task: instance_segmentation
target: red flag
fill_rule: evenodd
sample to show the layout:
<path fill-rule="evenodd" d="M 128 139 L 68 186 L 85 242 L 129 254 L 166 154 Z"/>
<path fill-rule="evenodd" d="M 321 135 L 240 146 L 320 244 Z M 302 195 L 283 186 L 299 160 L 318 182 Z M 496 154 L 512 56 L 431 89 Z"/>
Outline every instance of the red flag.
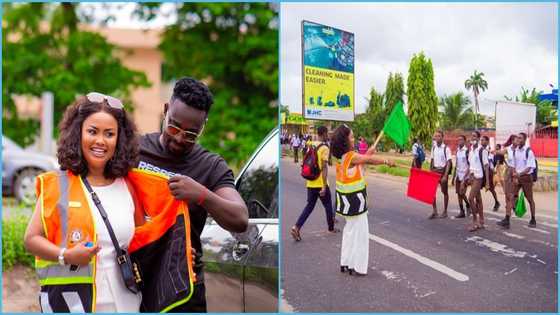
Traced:
<path fill-rule="evenodd" d="M 426 171 L 416 168 L 411 168 L 410 176 L 408 185 L 407 196 L 420 201 L 431 205 L 435 199 L 436 192 L 441 176 L 441 174 L 434 172 Z"/>

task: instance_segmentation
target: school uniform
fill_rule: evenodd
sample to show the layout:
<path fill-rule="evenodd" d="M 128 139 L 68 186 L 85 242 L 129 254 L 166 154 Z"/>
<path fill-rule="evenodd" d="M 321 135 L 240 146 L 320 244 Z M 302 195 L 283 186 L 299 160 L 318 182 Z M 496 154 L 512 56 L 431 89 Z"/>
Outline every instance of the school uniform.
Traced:
<path fill-rule="evenodd" d="M 431 153 L 431 157 L 433 161 L 432 166 L 432 170 L 443 175 L 445 174 L 445 170 L 448 162 L 452 160 L 451 150 L 449 148 L 446 144 L 442 143 L 439 146 L 436 142 L 432 148 Z M 440 184 L 442 193 L 447 195 L 448 191 L 448 187 L 447 182 Z M 449 173 L 446 175 L 449 176 Z"/>
<path fill-rule="evenodd" d="M 462 148 L 458 148 L 456 152 L 456 160 L 455 177 L 456 175 L 455 182 L 455 189 L 457 194 L 461 195 L 465 194 L 466 190 L 466 185 L 463 184 L 467 178 L 469 172 L 469 168 L 468 155 L 469 151 L 467 147 L 463 146 Z"/>
<path fill-rule="evenodd" d="M 412 153 L 413 157 L 412 166 L 414 168 L 422 168 L 422 163 L 419 158 L 418 153 L 418 149 L 420 148 L 422 149 L 421 145 L 418 143 L 414 143 L 412 147 Z"/>
<path fill-rule="evenodd" d="M 516 196 L 521 188 L 528 200 L 532 199 L 533 195 L 533 183 L 532 174 L 535 170 L 536 166 L 536 160 L 533 152 L 527 144 L 520 148 L 516 148 L 512 153 L 513 157 L 512 158 L 514 165 L 515 172 L 519 174 L 529 167 L 529 171 L 525 174 L 520 176 L 519 175 L 517 183 L 514 187 L 514 193 Z"/>
<path fill-rule="evenodd" d="M 469 202 L 473 211 L 473 220 L 478 213 L 480 216 L 480 223 L 484 224 L 483 213 L 483 208 L 481 192 L 482 187 L 485 185 L 485 174 L 484 170 L 488 165 L 488 151 L 479 145 L 470 151 L 469 156 L 469 168 L 470 176 L 469 180 L 471 187 L 469 194 Z"/>

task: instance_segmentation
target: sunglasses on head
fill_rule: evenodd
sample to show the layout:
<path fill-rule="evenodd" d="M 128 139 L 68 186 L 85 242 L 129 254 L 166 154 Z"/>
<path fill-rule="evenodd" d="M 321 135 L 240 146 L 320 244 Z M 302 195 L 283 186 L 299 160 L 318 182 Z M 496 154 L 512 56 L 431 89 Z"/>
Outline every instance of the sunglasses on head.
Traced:
<path fill-rule="evenodd" d="M 105 101 L 106 101 L 109 106 L 116 109 L 120 109 L 122 110 L 124 106 L 123 107 L 122 101 L 114 97 L 100 93 L 96 92 L 91 92 L 86 95 L 86 97 L 90 102 L 101 103 Z"/>
<path fill-rule="evenodd" d="M 205 125 L 203 125 L 201 129 L 198 133 L 186 130 L 184 130 L 177 126 L 169 122 L 169 118 L 170 117 L 166 116 L 165 121 L 165 129 L 168 134 L 172 136 L 180 136 L 184 138 L 187 142 L 191 143 L 195 143 L 198 138 L 202 134 Z"/>

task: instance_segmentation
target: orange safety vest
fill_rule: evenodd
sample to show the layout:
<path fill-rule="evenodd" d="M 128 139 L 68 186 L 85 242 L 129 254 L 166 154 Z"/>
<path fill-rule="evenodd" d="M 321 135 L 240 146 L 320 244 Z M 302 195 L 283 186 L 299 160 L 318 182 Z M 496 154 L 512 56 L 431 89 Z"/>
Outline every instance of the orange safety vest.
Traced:
<path fill-rule="evenodd" d="M 148 218 L 145 224 L 136 228 L 128 250 L 132 258 L 138 262 L 145 285 L 142 289 L 142 310 L 150 312 L 165 312 L 185 303 L 191 298 L 195 279 L 193 268 L 190 234 L 190 222 L 187 204 L 173 198 L 169 191 L 167 179 L 164 175 L 148 171 L 132 169 L 125 178 L 134 200 L 136 215 L 144 215 Z M 68 171 L 59 171 L 40 174 L 36 184 L 37 200 L 45 235 L 48 240 L 59 247 L 71 248 L 80 242 L 87 241 L 97 243 L 95 226 L 92 213 L 95 209 L 90 209 L 87 197 L 88 193 L 80 177 Z M 96 262 L 95 258 L 86 266 L 82 266 L 73 272 L 68 265 L 62 266 L 57 263 L 36 257 L 35 265 L 41 288 L 40 299 L 42 312 L 95 312 L 96 288 L 95 284 Z"/>
<path fill-rule="evenodd" d="M 353 216 L 361 214 L 367 211 L 367 195 L 366 182 L 363 176 L 362 171 L 360 166 L 355 166 L 356 170 L 353 176 L 348 176 L 348 171 L 350 168 L 350 163 L 355 153 L 354 151 L 349 151 L 344 156 L 342 160 L 338 159 L 336 161 L 336 213 L 343 216 Z"/>

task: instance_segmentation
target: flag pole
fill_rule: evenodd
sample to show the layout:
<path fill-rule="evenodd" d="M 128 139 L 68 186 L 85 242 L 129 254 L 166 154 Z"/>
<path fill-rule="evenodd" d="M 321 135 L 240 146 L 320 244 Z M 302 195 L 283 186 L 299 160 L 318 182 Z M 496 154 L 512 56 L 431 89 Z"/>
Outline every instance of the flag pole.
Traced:
<path fill-rule="evenodd" d="M 380 140 L 384 134 L 384 130 L 382 130 L 375 141 L 373 145 L 373 146 L 375 149 L 377 145 Z"/>

